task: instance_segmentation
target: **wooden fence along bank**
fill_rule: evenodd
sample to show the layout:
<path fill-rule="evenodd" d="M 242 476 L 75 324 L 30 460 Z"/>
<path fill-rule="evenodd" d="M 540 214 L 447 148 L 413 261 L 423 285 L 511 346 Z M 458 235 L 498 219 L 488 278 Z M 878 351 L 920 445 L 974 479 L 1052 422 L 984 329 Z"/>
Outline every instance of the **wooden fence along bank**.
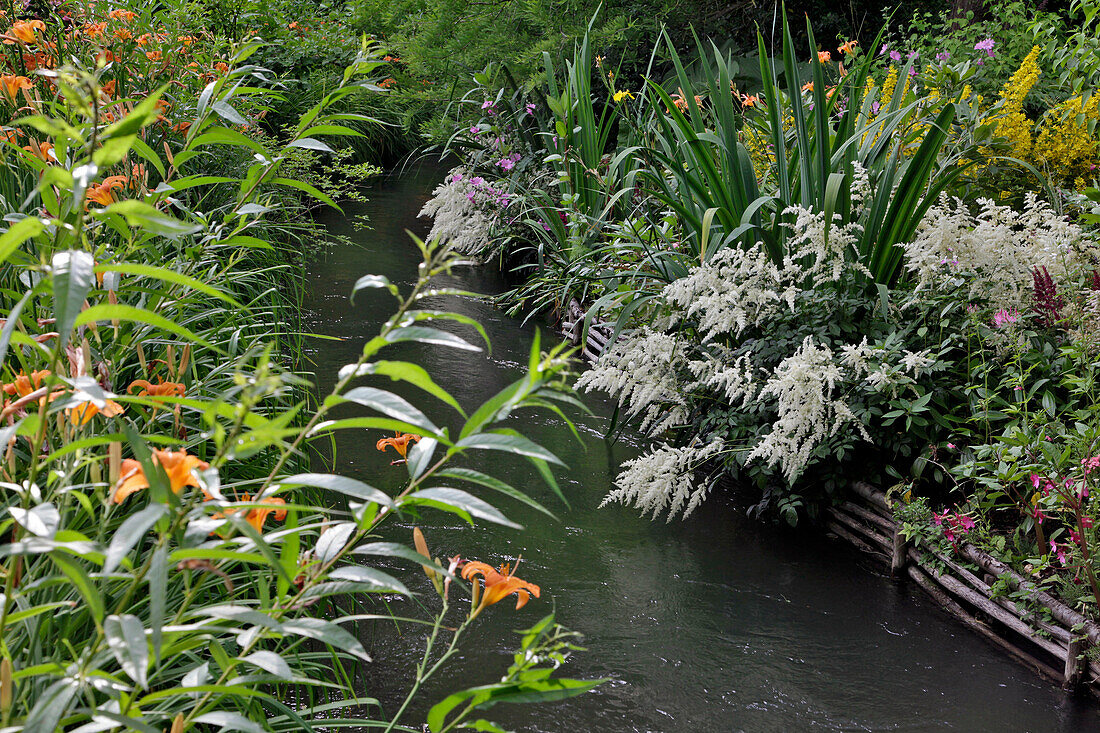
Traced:
<path fill-rule="evenodd" d="M 1082 615 L 987 553 L 961 540 L 957 546 L 959 557 L 979 568 L 975 573 L 947 555 L 911 546 L 900 531 L 900 523 L 894 519 L 890 501 L 884 493 L 864 482 L 853 482 L 851 499 L 827 511 L 826 526 L 833 533 L 888 565 L 894 576 L 910 579 L 930 595 L 946 610 L 1021 662 L 1073 692 L 1085 690 L 1100 695 L 1100 663 L 1090 660 L 1086 653 L 1090 647 L 1100 646 L 1100 625 Z M 1006 598 L 994 598 L 990 587 L 1000 580 L 1027 600 L 1027 607 Z"/>
<path fill-rule="evenodd" d="M 826 511 L 826 529 L 889 566 L 893 576 L 913 581 L 939 603 L 943 608 L 1027 666 L 1062 685 L 1069 692 L 1087 691 L 1100 696 L 1100 662 L 1090 661 L 1086 653 L 1090 646 L 1100 648 L 1100 626 L 1038 587 L 1000 561 L 970 544 L 959 542 L 958 555 L 979 568 L 977 574 L 946 555 L 912 547 L 901 532 L 886 494 L 864 482 L 853 482 L 850 500 Z M 561 327 L 567 337 L 581 346 L 581 357 L 593 364 L 612 339 L 612 326 L 606 323 L 590 324 L 584 334 L 584 309 L 574 300 L 564 312 Z M 1027 609 L 1009 599 L 992 597 L 991 586 L 1001 580 L 1030 601 Z"/>

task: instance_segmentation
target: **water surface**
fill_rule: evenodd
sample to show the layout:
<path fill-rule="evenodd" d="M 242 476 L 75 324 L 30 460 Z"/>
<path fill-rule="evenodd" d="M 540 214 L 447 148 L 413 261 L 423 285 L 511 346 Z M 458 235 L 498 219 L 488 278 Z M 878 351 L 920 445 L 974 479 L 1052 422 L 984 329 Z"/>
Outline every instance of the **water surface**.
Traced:
<path fill-rule="evenodd" d="M 796 532 L 750 520 L 726 497 L 713 497 L 687 521 L 652 522 L 621 506 L 598 508 L 621 462 L 638 453 L 630 434 L 612 446 L 603 440 L 611 410 L 605 402 L 589 398 L 594 415 L 574 415 L 584 443 L 580 446 L 556 417 L 541 414 L 518 417 L 514 426 L 559 455 L 570 468 L 557 474 L 572 507 L 567 509 L 547 490 L 526 463 L 489 455 L 473 465 L 530 492 L 560 517 L 555 523 L 514 501 L 482 493 L 527 529 L 520 531 L 489 525 L 471 528 L 449 515 L 429 513 L 420 522 L 436 555 L 479 559 L 496 565 L 523 556 L 520 577 L 540 585 L 544 594 L 519 612 L 505 601 L 484 612 L 446 674 L 433 683 L 406 722 L 422 721 L 426 708 L 452 690 L 496 680 L 510 662 L 516 630 L 526 627 L 554 608 L 559 622 L 584 634 L 588 651 L 574 657 L 562 673 L 578 677 L 612 679 L 595 692 L 557 704 L 493 708 L 486 716 L 518 731 L 554 733 L 657 731 L 1069 731 L 1100 730 L 1100 716 L 1091 704 L 1070 699 L 944 614 L 918 591 L 891 580 L 849 548 L 810 532 Z M 383 178 L 367 191 L 370 202 L 347 207 L 347 217 L 369 216 L 371 229 L 358 232 L 338 214 L 325 220 L 332 234 L 350 238 L 329 247 L 308 273 L 307 316 L 311 329 L 343 340 L 313 342 L 320 387 L 327 393 L 338 367 L 351 362 L 393 307 L 384 292 L 361 292 L 353 307 L 346 298 L 355 280 L 365 272 L 383 274 L 405 289 L 415 280 L 419 254 L 405 230 L 424 235 L 428 225 L 415 216 L 445 171 L 427 165 Z M 519 376 L 535 330 L 476 300 L 449 298 L 435 304 L 476 317 L 488 329 L 493 347 L 491 355 L 410 345 L 387 356 L 418 361 L 469 410 Z M 391 712 L 400 703 L 422 649 L 423 633 L 418 627 L 371 624 L 358 630 L 374 659 L 366 684 Z M 336 441 L 336 470 L 390 490 L 406 475 L 373 448 L 378 435 L 347 432 Z M 499 292 L 504 287 L 491 267 L 455 271 L 449 284 L 483 293 Z M 403 566 L 396 570 L 422 596 L 392 605 L 397 614 L 415 615 L 417 602 L 435 608 L 427 580 Z M 422 395 L 402 392 L 441 421 L 454 412 Z M 411 524 L 387 526 L 385 538 L 408 541 Z"/>

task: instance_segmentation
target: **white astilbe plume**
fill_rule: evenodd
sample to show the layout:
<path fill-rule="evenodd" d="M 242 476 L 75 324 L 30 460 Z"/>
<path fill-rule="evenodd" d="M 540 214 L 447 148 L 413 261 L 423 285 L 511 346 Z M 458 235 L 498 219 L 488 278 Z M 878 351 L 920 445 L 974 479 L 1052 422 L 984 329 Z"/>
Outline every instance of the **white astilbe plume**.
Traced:
<path fill-rule="evenodd" d="M 853 246 L 862 227 L 853 221 L 843 226 L 837 225 L 842 219 L 839 214 L 834 214 L 834 223 L 826 230 L 825 214 L 797 206 L 793 206 L 784 210 L 784 214 L 795 214 L 795 221 L 787 226 L 793 230 L 788 245 L 788 261 L 803 260 L 808 254 L 813 257 L 812 264 L 803 274 L 816 285 L 826 281 L 838 281 L 849 267 L 855 267 L 870 275 L 857 263 L 846 261 L 846 255 Z"/>
<path fill-rule="evenodd" d="M 442 183 L 434 189 L 432 196 L 417 215 L 421 217 L 433 216 L 433 225 L 428 239 L 448 244 L 457 251 L 466 254 L 477 254 L 486 248 L 490 240 L 492 220 L 477 204 L 470 179 L 460 167 L 450 172 Z"/>
<path fill-rule="evenodd" d="M 845 402 L 834 396 L 837 386 L 845 381 L 845 376 L 828 347 L 815 345 L 812 337 L 807 337 L 795 353 L 783 360 L 761 390 L 760 399 L 775 398 L 777 417 L 770 432 L 750 451 L 749 460 L 761 459 L 771 466 L 777 466 L 792 485 L 802 473 L 816 447 L 851 422 L 866 441 L 870 436 Z"/>
<path fill-rule="evenodd" d="M 1068 223 L 1034 193 L 1027 193 L 1023 213 L 985 199 L 977 201 L 980 209 L 977 215 L 971 215 L 963 201 L 942 196 L 937 205 L 931 207 L 919 226 L 914 241 L 904 245 L 907 269 L 916 275 L 917 291 L 951 283 L 959 272 L 970 274 L 970 298 L 989 298 L 993 306 L 1012 308 L 1025 301 L 1032 284 L 1032 272 L 1035 267 L 1044 266 L 1056 280 L 1071 269 L 1082 245 L 1084 235 L 1078 226 Z"/>
<path fill-rule="evenodd" d="M 872 191 L 868 170 L 857 161 L 853 163 L 853 178 L 851 188 L 851 201 L 854 209 L 860 209 L 872 197 Z"/>
<path fill-rule="evenodd" d="M 653 519 L 667 511 L 666 521 L 671 521 L 680 511 L 685 519 L 703 501 L 710 487 L 709 482 L 696 482 L 695 470 L 705 461 L 722 451 L 724 444 L 720 438 L 707 443 L 697 438 L 690 445 L 680 448 L 665 444 L 640 457 L 623 463 L 615 482 L 616 487 L 604 499 L 601 506 L 614 502 L 635 506 L 644 514 L 649 513 Z"/>
<path fill-rule="evenodd" d="M 678 279 L 665 287 L 663 297 L 670 305 L 682 309 L 680 315 L 684 318 L 696 318 L 705 343 L 723 334 L 739 335 L 745 328 L 764 322 L 784 306 L 793 309 L 798 290 L 791 273 L 783 271 L 773 263 L 758 244 L 746 250 L 730 247 L 717 252 L 707 264 L 693 268 L 688 276 Z"/>
<path fill-rule="evenodd" d="M 728 349 L 722 348 L 715 354 L 704 354 L 702 359 L 688 361 L 688 368 L 699 384 L 724 396 L 731 407 L 740 403 L 741 407 L 747 409 L 757 395 L 758 387 L 750 355 L 733 356 Z"/>
<path fill-rule="evenodd" d="M 673 315 L 683 319 L 696 319 L 705 344 L 727 333 L 738 337 L 747 328 L 764 324 L 785 308 L 794 311 L 796 299 L 804 287 L 812 288 L 825 282 L 838 280 L 850 269 L 866 270 L 846 257 L 856 240 L 860 227 L 853 223 L 841 226 L 834 222 L 826 234 L 824 215 L 799 207 L 790 207 L 783 212 L 795 215 L 795 221 L 788 225 L 792 231 L 788 244 L 788 252 L 781 265 L 777 265 L 758 243 L 747 249 L 731 247 L 720 250 L 705 264 L 692 268 L 688 275 L 667 285 L 661 293 L 665 301 L 676 309 Z"/>
<path fill-rule="evenodd" d="M 595 366 L 580 376 L 576 386 L 587 391 L 600 390 L 612 396 L 634 416 L 642 416 L 642 429 L 657 435 L 674 425 L 685 423 L 689 414 L 677 373 L 686 365 L 682 350 L 673 336 L 644 328 L 622 338 L 601 355 Z"/>

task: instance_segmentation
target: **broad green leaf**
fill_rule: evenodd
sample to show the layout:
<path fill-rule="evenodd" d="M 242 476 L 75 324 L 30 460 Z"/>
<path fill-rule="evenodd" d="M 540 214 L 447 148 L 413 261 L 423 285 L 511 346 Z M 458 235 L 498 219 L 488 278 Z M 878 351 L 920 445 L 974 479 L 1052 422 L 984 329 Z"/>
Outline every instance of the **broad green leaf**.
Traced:
<path fill-rule="evenodd" d="M 292 669 L 283 657 L 271 651 L 260 650 L 243 657 L 240 657 L 241 661 L 247 662 L 258 667 L 271 674 L 284 680 L 290 681 L 294 679 L 294 675 Z"/>
<path fill-rule="evenodd" d="M 91 254 L 81 251 L 70 250 L 54 254 L 52 261 L 52 280 L 54 299 L 54 315 L 57 320 L 56 326 L 62 348 L 68 342 L 72 330 L 94 280 L 94 260 Z"/>
<path fill-rule="evenodd" d="M 422 412 L 402 397 L 388 391 L 370 387 L 359 387 L 351 389 L 339 397 L 344 401 L 348 401 L 365 406 L 389 416 L 394 419 L 420 426 L 424 430 L 434 434 L 439 432 L 439 428 Z"/>
<path fill-rule="evenodd" d="M 385 340 L 391 343 L 405 342 L 409 341 L 441 346 L 446 346 L 463 350 L 478 352 L 482 349 L 449 332 L 425 326 L 407 326 L 393 329 L 385 335 Z"/>
<path fill-rule="evenodd" d="M 329 573 L 329 579 L 347 581 L 371 587 L 374 592 L 396 592 L 406 596 L 411 595 L 406 586 L 395 578 L 384 572 L 371 568 L 356 565 L 340 566 Z"/>
<path fill-rule="evenodd" d="M 114 571 L 125 556 L 141 539 L 145 534 L 168 510 L 167 506 L 160 504 L 150 504 L 140 511 L 128 517 L 115 532 L 109 544 L 103 569 L 103 573 L 110 573 Z"/>
<path fill-rule="evenodd" d="M 67 577 L 84 600 L 97 626 L 102 626 L 105 613 L 103 598 L 87 573 L 77 561 L 58 551 L 52 551 L 49 556 L 61 572 Z"/>
<path fill-rule="evenodd" d="M 403 499 L 400 505 L 426 505 L 441 509 L 445 511 L 460 510 L 468 515 L 513 528 L 522 529 L 522 526 L 510 521 L 496 508 L 484 501 L 462 490 L 442 487 L 435 487 L 414 492 Z"/>
<path fill-rule="evenodd" d="M 372 661 L 360 642 L 350 633 L 338 625 L 316 618 L 305 617 L 286 621 L 283 624 L 283 633 L 292 634 L 314 639 L 351 654 L 368 662 Z"/>
<path fill-rule="evenodd" d="M 147 673 L 149 656 L 144 627 L 140 619 L 133 615 L 126 614 L 118 616 L 114 615 L 107 617 L 104 623 L 104 631 L 110 650 L 125 673 L 142 689 L 147 688 Z"/>
<path fill-rule="evenodd" d="M 127 305 L 119 304 L 98 304 L 92 306 L 80 313 L 75 322 L 77 326 L 98 322 L 107 322 L 115 320 L 143 323 L 175 334 L 194 344 L 198 344 L 224 355 L 224 351 L 186 328 L 177 324 L 158 314 L 148 310 Z"/>
<path fill-rule="evenodd" d="M 484 486 L 517 500 L 545 514 L 556 522 L 558 518 L 541 504 L 509 484 L 497 478 L 473 469 L 458 467 L 452 467 L 441 470 L 434 475 L 438 478 L 455 478 Z"/>
<path fill-rule="evenodd" d="M 530 440 L 518 434 L 507 434 L 500 432 L 488 432 L 468 436 L 458 441 L 455 445 L 453 450 L 466 450 L 473 449 L 502 451 L 524 456 L 532 457 L 560 465 L 565 465 L 554 454 Z"/>
<path fill-rule="evenodd" d="M 359 371 L 364 375 L 372 374 L 386 376 L 395 381 L 405 381 L 436 397 L 457 410 L 461 415 L 466 415 L 455 398 L 435 382 L 424 368 L 415 363 L 402 361 L 387 361 L 383 360 L 367 364 Z"/>
<path fill-rule="evenodd" d="M 377 489 L 363 482 L 343 476 L 328 474 L 305 473 L 291 476 L 284 479 L 279 479 L 278 483 L 284 486 L 305 485 L 327 489 L 361 501 L 375 502 L 384 506 L 393 507 L 393 502 L 389 496 Z"/>

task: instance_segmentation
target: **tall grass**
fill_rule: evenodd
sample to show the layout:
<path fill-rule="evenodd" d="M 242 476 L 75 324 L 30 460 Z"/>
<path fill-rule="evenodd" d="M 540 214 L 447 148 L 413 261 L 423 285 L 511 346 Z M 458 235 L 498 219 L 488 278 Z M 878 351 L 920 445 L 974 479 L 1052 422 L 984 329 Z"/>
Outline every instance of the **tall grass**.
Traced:
<path fill-rule="evenodd" d="M 353 632 L 358 624 L 389 617 L 384 605 L 366 599 L 410 593 L 404 581 L 373 566 L 372 556 L 404 560 L 430 574 L 439 597 L 425 623 L 431 639 L 409 698 L 436 672 L 486 606 L 508 595 L 539 595 L 537 587 L 490 568 L 435 560 L 422 539 L 413 547 L 377 540 L 389 518 L 445 510 L 465 520 L 516 525 L 476 492 L 491 490 L 533 504 L 520 490 L 460 464 L 471 451 L 492 450 L 525 456 L 551 484 L 557 457 L 498 422 L 514 411 L 570 403 L 562 350 L 533 348 L 525 376 L 469 415 L 417 365 L 385 358 L 391 345 L 412 341 L 471 351 L 481 348 L 432 325 L 441 319 L 479 326 L 462 316 L 420 308 L 456 259 L 445 249 L 422 244 L 421 279 L 405 294 L 381 277 L 363 276 L 355 288 L 382 288 L 394 295 L 394 314 L 342 372 L 331 394 L 311 406 L 302 378 L 284 365 L 297 337 L 292 249 L 304 197 L 336 205 L 309 181 L 285 174 L 302 149 L 326 153 L 329 139 L 352 135 L 363 117 L 342 107 L 384 64 L 366 40 L 340 83 L 303 112 L 284 139 L 265 141 L 246 134 L 263 109 L 279 101 L 264 82 L 268 72 L 249 63 L 260 42 L 236 43 L 217 68 L 203 44 L 167 38 L 148 9 L 98 8 L 71 36 L 63 58 L 39 37 L 59 28 L 31 26 L 18 51 L 39 53 L 49 72 L 27 79 L 3 142 L 0 184 L 6 215 L 0 234 L 0 381 L 6 396 L 0 416 L 0 583 L 0 725 L 9 730 L 272 731 L 371 727 L 409 731 L 403 711 L 382 711 L 353 671 L 370 659 Z M 550 673 L 576 646 L 549 615 L 520 638 L 522 657 L 502 679 L 441 701 L 428 718 L 433 731 L 451 730 L 495 702 L 558 699 L 587 690 L 595 683 L 555 678 Z M 305 469 L 307 442 L 343 430 L 363 432 L 400 452 L 409 480 L 395 497 L 354 479 Z M 465 426 L 454 436 L 410 402 L 386 390 L 356 383 L 371 374 L 406 382 L 462 414 Z M 357 404 L 372 416 L 331 420 L 330 410 L 341 403 Z M 157 61 L 135 41 L 145 31 L 160 44 Z M 114 62 L 96 66 L 105 32 Z M 192 57 L 208 65 L 192 76 L 184 62 Z M 456 608 L 469 589 L 470 610 Z M 159 65 L 166 53 L 182 63 Z"/>

